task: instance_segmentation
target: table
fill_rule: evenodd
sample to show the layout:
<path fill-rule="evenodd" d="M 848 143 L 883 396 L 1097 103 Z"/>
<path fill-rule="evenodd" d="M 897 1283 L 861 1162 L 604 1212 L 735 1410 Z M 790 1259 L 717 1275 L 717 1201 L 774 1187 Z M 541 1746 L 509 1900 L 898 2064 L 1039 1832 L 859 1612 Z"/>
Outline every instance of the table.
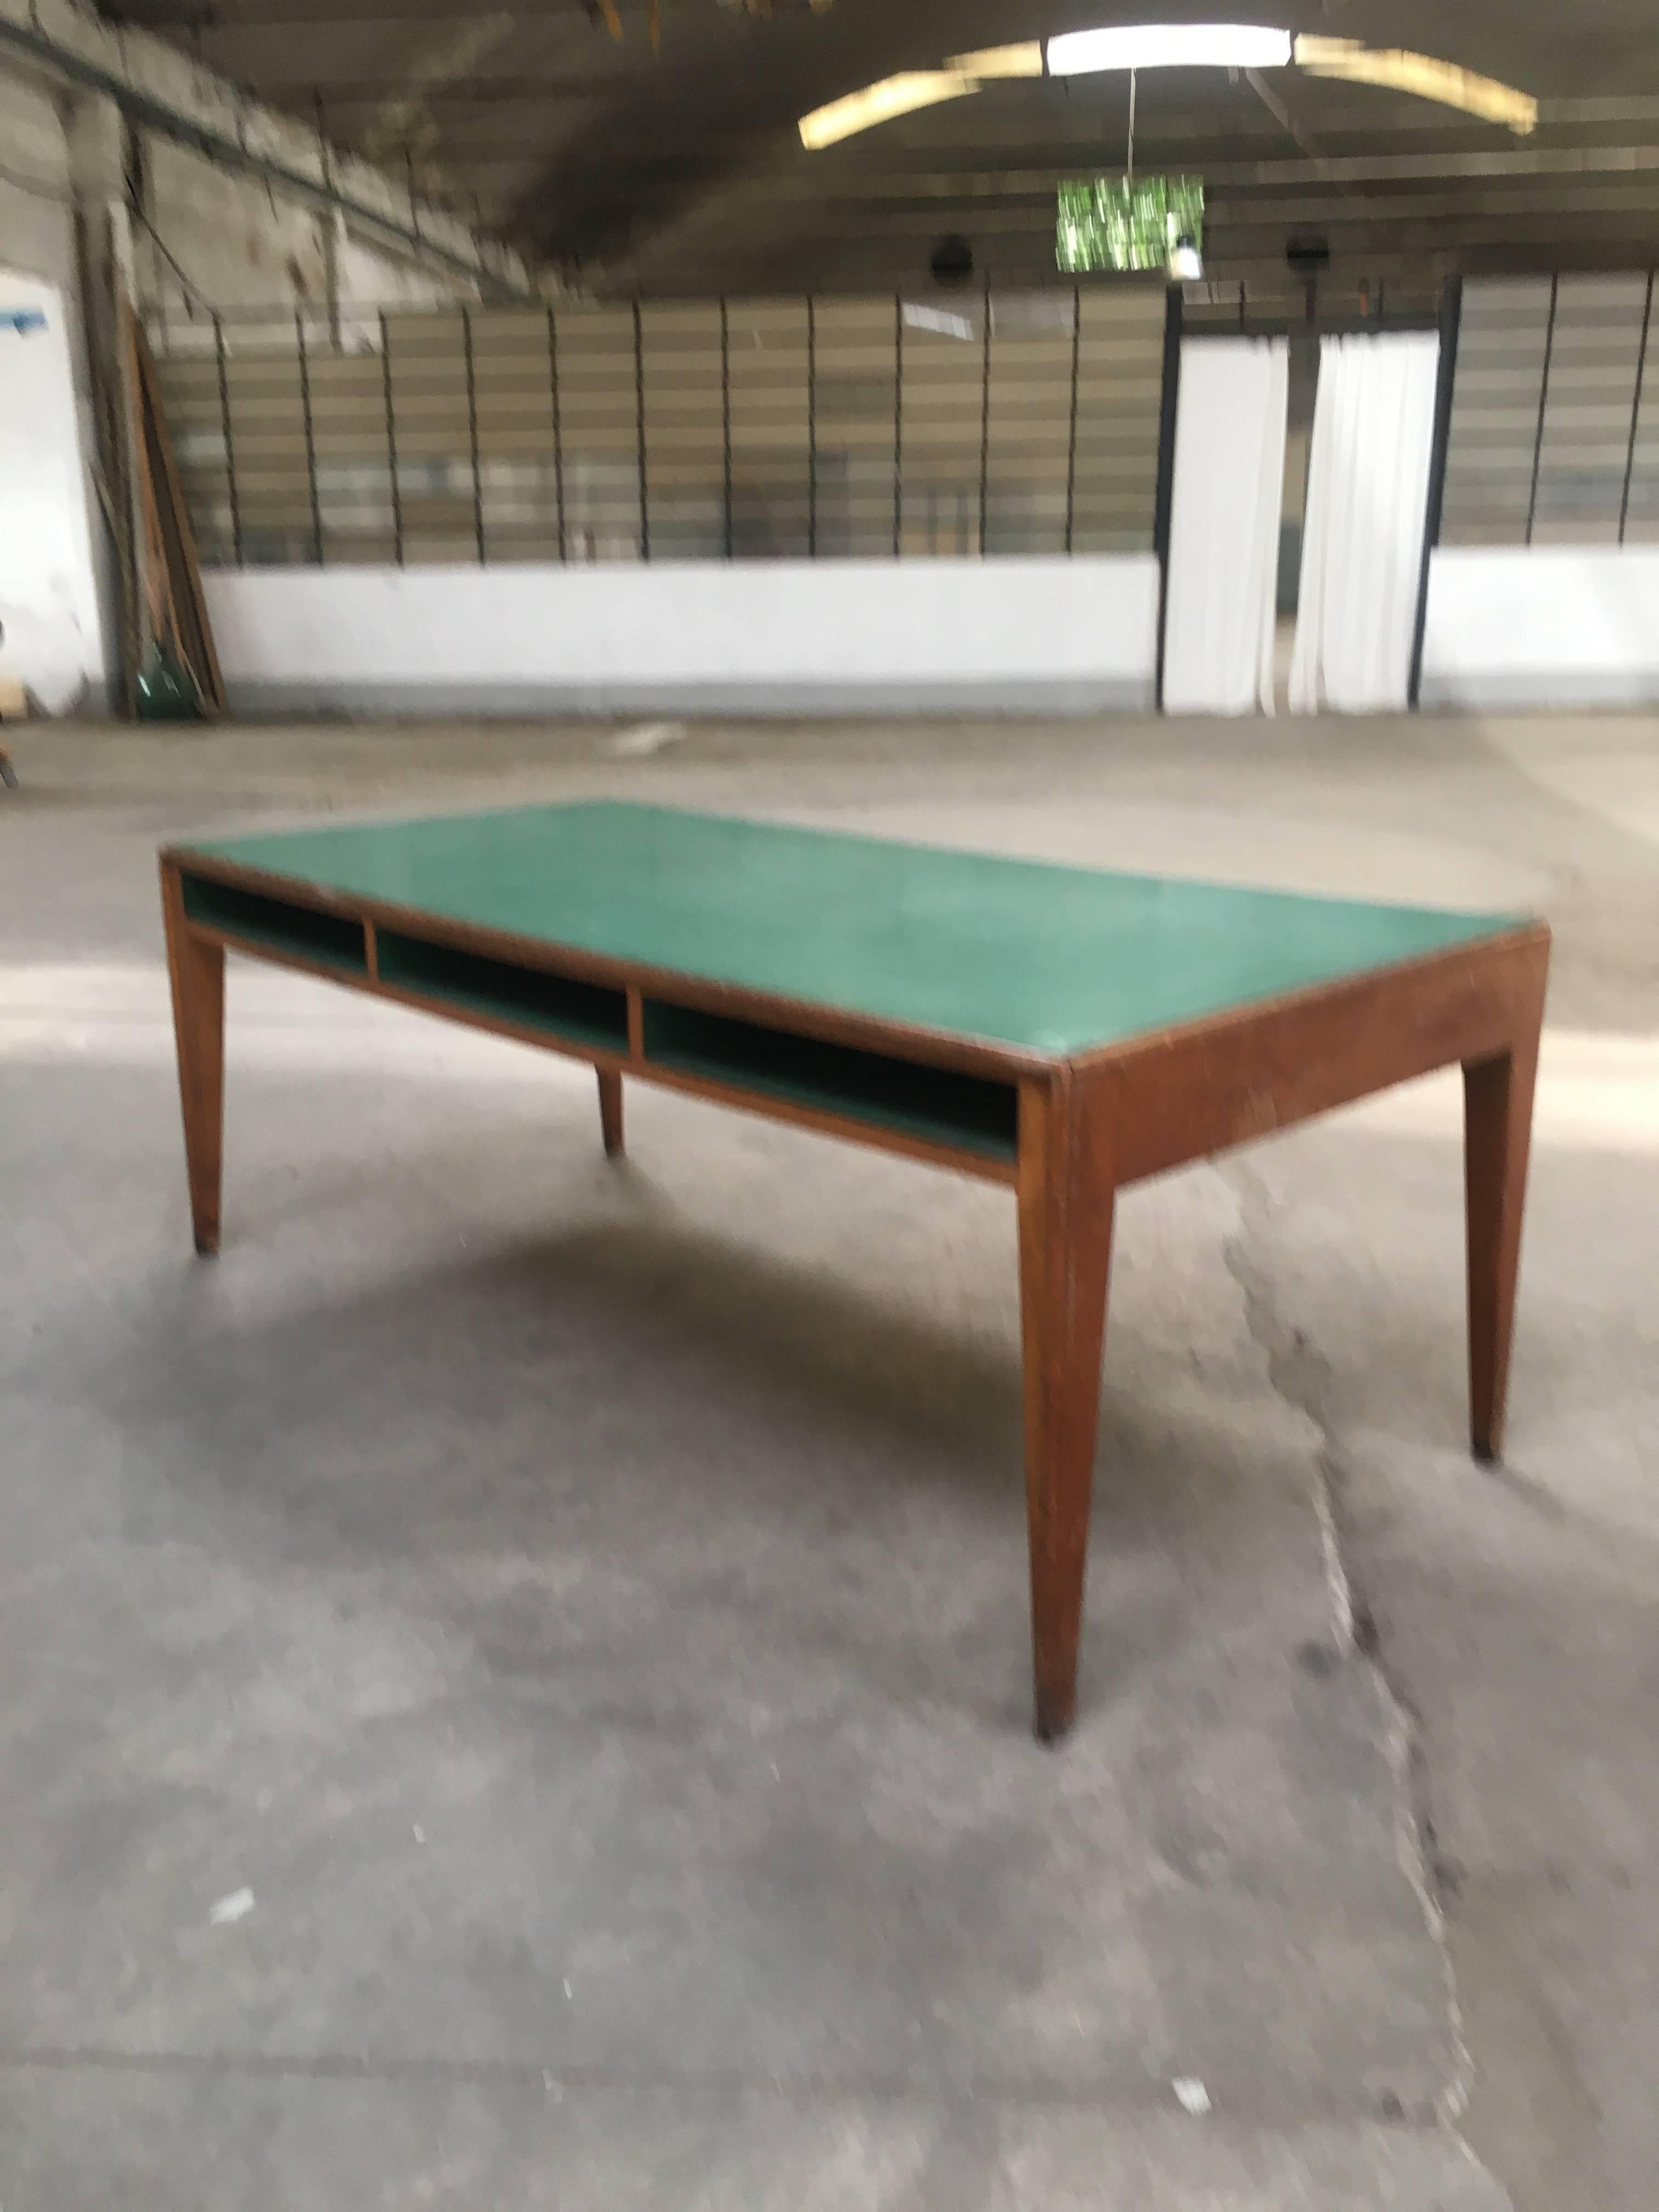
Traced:
<path fill-rule="evenodd" d="M 1036 1735 L 1054 1741 L 1073 1719 L 1115 1199 L 1124 1187 L 1442 1066 L 1461 1063 L 1464 1074 L 1469 1360 L 1474 1450 L 1491 1458 L 1501 1443 L 1549 933 L 1537 921 L 1407 908 L 1066 867 L 601 801 L 282 833 L 166 849 L 160 857 L 196 1249 L 219 1245 L 227 948 L 578 1058 L 596 1067 L 605 1149 L 623 1148 L 623 1077 L 647 1081 L 1012 1187 L 1017 1196 Z"/>

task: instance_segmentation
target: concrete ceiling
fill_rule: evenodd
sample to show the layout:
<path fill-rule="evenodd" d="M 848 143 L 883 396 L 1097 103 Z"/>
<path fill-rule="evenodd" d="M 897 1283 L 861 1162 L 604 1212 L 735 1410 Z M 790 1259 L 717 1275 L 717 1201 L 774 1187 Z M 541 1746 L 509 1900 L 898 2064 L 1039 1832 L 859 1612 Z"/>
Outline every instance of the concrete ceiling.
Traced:
<path fill-rule="evenodd" d="M 130 0 L 104 12 L 155 30 L 273 104 L 323 121 L 329 137 L 479 210 L 485 223 L 600 288 L 659 293 L 865 289 L 925 282 L 932 245 L 944 233 L 968 236 L 981 274 L 1012 283 L 1052 280 L 1054 186 L 1059 177 L 1122 169 L 1127 124 L 1127 81 L 1120 76 L 1003 84 L 815 155 L 803 151 L 793 125 L 799 114 L 896 70 L 936 65 L 952 52 L 1114 21 L 1214 20 L 1230 9 L 1091 0 L 835 0 L 826 9 L 778 0 L 770 21 L 714 0 L 661 0 L 662 51 L 652 52 L 646 0 L 616 0 L 624 37 L 605 28 L 603 0 Z M 1328 236 L 1336 270 L 1425 283 L 1453 268 L 1626 265 L 1659 258 L 1659 46 L 1651 0 L 1300 0 L 1239 9 L 1297 29 L 1422 51 L 1518 86 L 1544 103 L 1539 131 L 1528 138 L 1403 95 L 1277 70 L 1255 82 L 1214 71 L 1148 74 L 1138 86 L 1137 167 L 1199 169 L 1209 187 L 1211 274 L 1283 278 L 1286 238 L 1312 229 Z"/>

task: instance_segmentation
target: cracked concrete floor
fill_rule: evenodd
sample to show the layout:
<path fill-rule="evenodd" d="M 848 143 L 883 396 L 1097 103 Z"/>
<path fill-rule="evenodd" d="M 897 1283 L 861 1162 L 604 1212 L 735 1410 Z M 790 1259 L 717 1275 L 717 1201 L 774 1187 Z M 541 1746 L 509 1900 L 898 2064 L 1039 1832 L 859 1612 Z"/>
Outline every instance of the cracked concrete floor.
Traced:
<path fill-rule="evenodd" d="M 21 2207 L 701 2206 L 1610 2209 L 1651 2203 L 1659 1992 L 1650 1734 L 1659 1640 L 1654 1252 L 1659 1188 L 1659 729 L 1613 720 L 1571 725 L 697 726 L 659 757 L 618 756 L 605 726 L 30 733 L 0 823 L 0 1370 L 7 1540 L 0 1563 L 0 2204 Z M 151 854 L 165 836 L 331 808 L 430 809 L 608 790 L 1115 865 L 1548 912 L 1559 935 L 1507 1469 L 1482 1475 L 1464 1455 L 1456 1090 L 1437 1080 L 1131 1195 L 1121 1208 L 1079 1729 L 1058 1758 L 1029 1741 L 1012 1210 L 1003 1194 L 635 1089 L 625 1168 L 601 1158 L 590 1079 L 545 1059 L 252 967 L 233 975 L 226 1254 L 210 1268 L 189 1256 Z M 1201 2077 L 1213 2110 L 1189 2118 L 1170 2085 Z M 246 1886 L 253 1910 L 214 1927 L 214 1902 Z"/>

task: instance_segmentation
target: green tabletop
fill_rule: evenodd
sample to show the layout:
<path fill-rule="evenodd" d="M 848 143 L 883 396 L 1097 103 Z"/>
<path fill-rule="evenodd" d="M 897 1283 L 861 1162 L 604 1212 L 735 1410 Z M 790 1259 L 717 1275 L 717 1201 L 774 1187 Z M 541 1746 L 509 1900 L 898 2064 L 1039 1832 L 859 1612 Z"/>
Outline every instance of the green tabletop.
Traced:
<path fill-rule="evenodd" d="M 1503 933 L 1517 919 L 1366 903 L 1060 866 L 612 801 L 299 830 L 193 846 L 191 850 L 326 890 L 679 974 L 1060 1057 L 1218 1012 Z"/>

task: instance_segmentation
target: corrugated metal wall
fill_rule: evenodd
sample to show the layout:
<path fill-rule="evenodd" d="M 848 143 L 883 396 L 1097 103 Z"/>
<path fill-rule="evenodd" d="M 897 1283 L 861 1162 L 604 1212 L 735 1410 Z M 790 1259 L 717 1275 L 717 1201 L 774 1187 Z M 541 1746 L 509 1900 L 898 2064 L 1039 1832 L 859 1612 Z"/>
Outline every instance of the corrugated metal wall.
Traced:
<path fill-rule="evenodd" d="M 1443 542 L 1449 544 L 1602 544 L 1659 539 L 1659 374 L 1653 374 L 1653 278 L 1646 273 L 1468 281 L 1464 285 L 1449 449 Z"/>
<path fill-rule="evenodd" d="M 1163 285 L 1129 283 L 990 299 L 768 301 L 446 312 L 271 321 L 228 318 L 153 327 L 167 403 L 204 561 L 228 564 L 1087 553 L 1148 549 L 1153 541 L 1166 306 Z"/>

